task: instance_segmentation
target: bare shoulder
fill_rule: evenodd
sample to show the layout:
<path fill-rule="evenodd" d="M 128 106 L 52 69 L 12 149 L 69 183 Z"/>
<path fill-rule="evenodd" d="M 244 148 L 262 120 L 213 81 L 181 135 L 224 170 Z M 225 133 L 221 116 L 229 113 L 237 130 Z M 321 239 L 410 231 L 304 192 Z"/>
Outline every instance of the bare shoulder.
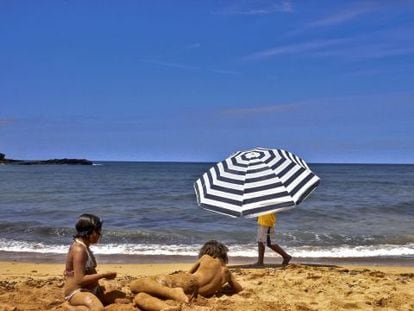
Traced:
<path fill-rule="evenodd" d="M 84 252 L 85 250 L 84 246 L 81 245 L 77 243 L 73 243 L 75 244 L 72 244 L 71 249 L 71 251 L 75 253 Z"/>
<path fill-rule="evenodd" d="M 82 258 L 86 258 L 87 257 L 87 253 L 85 249 L 82 245 L 79 245 L 75 243 L 71 246 L 71 250 L 70 250 L 72 257 Z"/>
<path fill-rule="evenodd" d="M 200 258 L 200 259 L 213 261 L 222 262 L 222 260 L 218 258 L 215 258 L 209 255 L 206 254 L 201 257 Z"/>
<path fill-rule="evenodd" d="M 222 265 L 223 263 L 221 259 L 212 257 L 210 255 L 203 255 L 199 260 L 200 264 L 218 265 Z"/>
<path fill-rule="evenodd" d="M 210 262 L 215 258 L 210 257 L 212 256 L 206 255 L 201 256 L 198 260 L 198 262 L 201 266 L 202 265 L 206 264 Z"/>

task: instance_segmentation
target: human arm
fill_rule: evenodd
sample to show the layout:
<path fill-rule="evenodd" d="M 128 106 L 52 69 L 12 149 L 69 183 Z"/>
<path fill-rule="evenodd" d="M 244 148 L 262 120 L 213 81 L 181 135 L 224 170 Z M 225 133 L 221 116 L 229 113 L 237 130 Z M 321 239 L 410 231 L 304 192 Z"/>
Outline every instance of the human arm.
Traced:
<path fill-rule="evenodd" d="M 230 286 L 234 292 L 234 293 L 238 293 L 242 291 L 243 289 L 242 285 L 239 283 L 231 272 L 231 271 L 227 269 L 226 273 L 227 275 L 227 281 Z"/>
<path fill-rule="evenodd" d="M 198 261 L 193 265 L 189 271 L 189 273 L 193 273 L 192 274 L 196 272 L 200 265 L 200 260 L 196 260 Z"/>
<path fill-rule="evenodd" d="M 98 283 L 98 280 L 103 278 L 112 279 L 116 277 L 116 273 L 114 272 L 88 274 L 86 274 L 85 270 L 85 266 L 88 256 L 84 248 L 75 246 L 73 249 L 73 262 L 74 280 L 79 287 L 87 287 Z"/>

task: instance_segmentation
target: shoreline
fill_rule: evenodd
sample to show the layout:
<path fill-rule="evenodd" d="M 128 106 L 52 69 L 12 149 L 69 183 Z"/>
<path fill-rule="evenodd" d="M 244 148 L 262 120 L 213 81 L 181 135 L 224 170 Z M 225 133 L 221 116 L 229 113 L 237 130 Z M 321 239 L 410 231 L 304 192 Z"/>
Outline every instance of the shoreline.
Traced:
<path fill-rule="evenodd" d="M 260 267 L 249 264 L 239 264 L 229 263 L 228 267 L 232 270 L 238 270 L 242 269 L 247 270 L 257 271 L 270 269 L 281 270 L 291 267 L 305 267 L 319 269 L 343 269 L 362 270 L 379 271 L 398 274 L 403 273 L 414 274 L 414 266 L 384 265 L 354 264 L 340 265 L 316 263 L 293 263 L 285 267 L 279 264 L 266 264 Z M 159 274 L 168 274 L 178 270 L 186 271 L 191 268 L 192 263 L 177 262 L 173 263 L 126 263 L 122 264 L 118 263 L 98 263 L 98 271 L 113 271 L 118 272 L 119 277 L 127 276 L 134 277 L 148 276 Z M 64 263 L 19 262 L 11 261 L 0 261 L 0 266 L 2 269 L 0 273 L 0 281 L 6 279 L 12 275 L 14 279 L 18 278 L 37 277 L 63 277 Z"/>
<path fill-rule="evenodd" d="M 414 267 L 414 257 L 410 256 L 390 256 L 388 257 L 347 257 L 311 258 L 293 257 L 291 263 L 300 264 L 320 264 L 333 265 L 372 266 L 391 266 Z M 176 255 L 131 255 L 127 254 L 109 255 L 96 254 L 97 262 L 103 264 L 157 264 L 192 263 L 198 259 L 196 255 L 192 256 Z M 13 262 L 36 263 L 49 263 L 53 264 L 64 263 L 66 254 L 41 253 L 23 252 L 14 252 L 0 251 L 0 262 Z M 229 264 L 238 265 L 249 265 L 256 261 L 257 257 L 237 257 L 229 255 Z M 276 265 L 281 263 L 281 258 L 274 256 L 265 257 L 265 263 L 272 265 Z"/>
<path fill-rule="evenodd" d="M 379 264 L 373 264 L 368 262 L 364 263 L 350 263 L 342 264 L 326 263 L 294 262 L 285 267 L 278 263 L 265 263 L 264 266 L 256 266 L 250 263 L 237 263 L 230 261 L 228 265 L 230 269 L 262 270 L 269 269 L 284 269 L 290 266 L 294 267 L 298 266 L 314 268 L 349 269 L 380 271 L 394 273 L 410 273 L 414 275 L 414 264 L 410 265 L 389 265 L 385 263 Z M 157 262 L 135 263 L 102 263 L 98 261 L 98 270 L 103 271 L 117 271 L 122 276 L 128 275 L 136 277 L 141 276 L 169 273 L 179 270 L 185 271 L 190 269 L 194 261 L 186 262 L 167 262 L 161 263 Z M 55 262 L 33 262 L 27 261 L 21 262 L 0 260 L 0 267 L 2 268 L 0 274 L 0 280 L 4 279 L 7 275 L 18 275 L 26 277 L 32 274 L 39 276 L 48 276 L 61 277 L 63 274 L 64 262 L 59 263 Z"/>

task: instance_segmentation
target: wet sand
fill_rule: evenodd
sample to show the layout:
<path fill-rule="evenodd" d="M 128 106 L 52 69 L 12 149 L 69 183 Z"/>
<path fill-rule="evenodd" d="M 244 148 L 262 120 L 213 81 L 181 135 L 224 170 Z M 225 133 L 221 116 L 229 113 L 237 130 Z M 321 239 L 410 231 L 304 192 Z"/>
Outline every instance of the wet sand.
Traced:
<path fill-rule="evenodd" d="M 233 272 L 245 289 L 240 293 L 233 296 L 227 288 L 210 299 L 199 297 L 190 303 L 181 305 L 181 310 L 229 311 L 240 310 L 254 311 L 279 310 L 414 310 L 414 267 L 409 265 L 400 266 L 392 265 L 383 266 L 377 265 L 366 265 L 362 266 L 350 265 L 342 266 L 338 265 L 310 263 L 306 264 L 294 263 L 286 267 L 275 264 L 266 265 L 259 268 L 248 265 L 230 265 Z M 62 289 L 63 285 L 62 271 L 64 266 L 60 263 L 19 262 L 1 261 L 0 266 L 0 311 L 37 310 L 64 310 Z M 129 294 L 128 284 L 133 279 L 145 276 L 168 273 L 179 270 L 189 270 L 191 263 L 129 264 L 99 264 L 99 271 L 118 271 L 118 277 L 114 280 L 100 282 L 109 290 L 122 290 Z M 106 307 L 106 310 L 139 310 L 126 300 Z"/>

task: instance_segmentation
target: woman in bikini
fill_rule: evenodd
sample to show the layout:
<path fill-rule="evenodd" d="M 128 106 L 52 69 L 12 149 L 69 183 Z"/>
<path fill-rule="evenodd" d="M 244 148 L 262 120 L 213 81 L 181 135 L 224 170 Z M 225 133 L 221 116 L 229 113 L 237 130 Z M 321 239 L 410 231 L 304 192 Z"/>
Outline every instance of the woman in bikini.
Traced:
<path fill-rule="evenodd" d="M 103 278 L 108 279 L 113 279 L 117 276 L 115 272 L 97 273 L 96 268 L 96 260 L 89 246 L 98 242 L 101 236 L 102 222 L 100 218 L 91 214 L 82 214 L 79 218 L 76 227 L 77 233 L 74 237 L 74 241 L 69 250 L 66 259 L 66 267 L 64 273 L 65 283 L 64 290 L 65 300 L 68 302 L 66 306 L 68 310 L 93 310 L 99 311 L 104 310 L 104 305 L 111 302 L 100 286 L 98 281 Z"/>

